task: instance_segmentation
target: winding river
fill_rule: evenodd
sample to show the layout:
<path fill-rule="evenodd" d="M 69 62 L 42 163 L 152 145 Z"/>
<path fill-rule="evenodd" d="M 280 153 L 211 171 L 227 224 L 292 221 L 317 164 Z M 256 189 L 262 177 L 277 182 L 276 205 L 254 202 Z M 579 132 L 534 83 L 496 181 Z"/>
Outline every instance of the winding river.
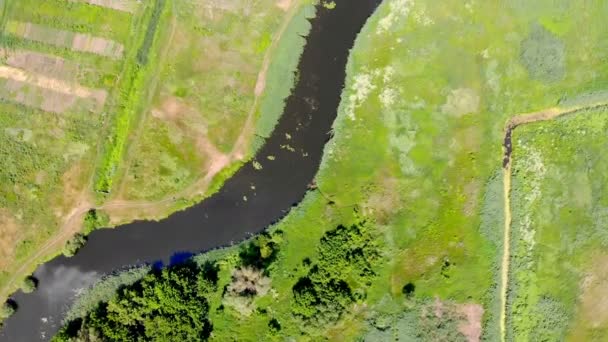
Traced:
<path fill-rule="evenodd" d="M 291 208 L 301 200 L 307 191 L 307 186 L 315 176 L 336 114 L 345 80 L 345 70 L 349 52 L 359 31 L 381 0 L 335 0 L 337 6 L 331 10 L 318 5 L 317 17 L 311 20 L 312 27 L 299 66 L 299 79 L 286 103 L 285 111 L 272 135 L 258 153 L 262 169 L 257 170 L 250 161 L 227 181 L 219 192 L 187 210 L 178 212 L 159 222 L 138 221 L 113 229 L 104 229 L 93 232 L 89 237 L 88 242 L 73 258 L 60 256 L 38 267 L 34 274 L 39 281 L 38 290 L 31 294 L 17 293 L 11 297 L 18 303 L 17 313 L 6 321 L 0 333 L 0 341 L 21 342 L 48 341 L 60 327 L 60 323 L 79 290 L 86 288 L 105 275 L 129 265 L 161 263 L 167 264 L 186 255 L 233 244 L 261 231 L 287 214 Z M 268 160 L 266 156 L 275 156 L 275 160 Z"/>

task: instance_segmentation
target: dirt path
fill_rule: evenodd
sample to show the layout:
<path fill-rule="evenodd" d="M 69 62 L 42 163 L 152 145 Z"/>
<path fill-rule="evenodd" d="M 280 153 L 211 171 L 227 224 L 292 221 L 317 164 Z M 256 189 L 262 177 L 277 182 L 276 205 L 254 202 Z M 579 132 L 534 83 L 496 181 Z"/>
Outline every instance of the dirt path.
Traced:
<path fill-rule="evenodd" d="M 501 264 L 501 275 L 500 300 L 501 304 L 500 319 L 500 329 L 501 341 L 505 342 L 506 338 L 506 330 L 507 314 L 506 309 L 508 296 L 509 273 L 511 253 L 511 227 L 512 221 L 511 200 L 512 158 L 512 134 L 515 129 L 520 126 L 532 123 L 553 120 L 559 117 L 576 113 L 581 111 L 597 109 L 608 106 L 608 102 L 601 102 L 583 106 L 565 108 L 553 107 L 536 112 L 519 114 L 514 116 L 508 120 L 505 126 L 505 131 L 503 143 L 503 153 L 504 153 L 503 166 L 504 225 L 503 240 L 503 252 Z"/>

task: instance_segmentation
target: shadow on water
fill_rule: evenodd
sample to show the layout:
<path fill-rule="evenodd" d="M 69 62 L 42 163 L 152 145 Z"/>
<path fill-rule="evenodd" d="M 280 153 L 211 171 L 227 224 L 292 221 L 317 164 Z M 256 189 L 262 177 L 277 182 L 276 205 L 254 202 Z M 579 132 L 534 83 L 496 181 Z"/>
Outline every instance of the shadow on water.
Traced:
<path fill-rule="evenodd" d="M 272 135 L 258 153 L 261 170 L 256 170 L 251 162 L 244 165 L 232 178 L 227 181 L 219 192 L 193 207 L 177 213 L 159 222 L 139 221 L 116 228 L 95 231 L 89 236 L 88 243 L 72 258 L 58 257 L 40 266 L 34 275 L 40 281 L 38 290 L 31 294 L 16 293 L 13 298 L 19 305 L 18 312 L 6 321 L 0 336 L 0 340 L 13 342 L 47 340 L 60 328 L 62 318 L 78 293 L 105 275 L 129 265 L 145 264 L 164 265 L 182 262 L 193 254 L 242 241 L 284 217 L 294 204 L 301 200 L 318 169 L 324 146 L 330 137 L 329 133 L 338 107 L 344 82 L 347 57 L 356 37 L 366 20 L 373 12 L 380 0 L 337 0 L 335 9 L 317 8 L 317 17 L 311 20 L 312 28 L 299 64 L 299 79 L 286 104 L 286 108 Z M 275 156 L 273 161 L 266 156 Z"/>

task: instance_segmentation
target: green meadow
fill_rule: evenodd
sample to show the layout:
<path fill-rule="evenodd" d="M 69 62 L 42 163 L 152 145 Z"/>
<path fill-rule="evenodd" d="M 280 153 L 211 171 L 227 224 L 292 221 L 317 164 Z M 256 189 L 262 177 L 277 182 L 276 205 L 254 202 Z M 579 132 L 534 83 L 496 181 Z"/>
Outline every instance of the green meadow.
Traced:
<path fill-rule="evenodd" d="M 608 117 L 604 109 L 579 111 L 553 121 L 526 125 L 517 129 L 514 135 L 512 206 L 513 215 L 511 281 L 509 285 L 509 325 L 508 336 L 510 340 L 558 340 L 583 341 L 601 340 L 606 338 L 608 323 L 602 294 L 607 286 L 605 269 L 608 241 L 606 233 L 607 198 L 603 195 L 606 190 L 606 160 L 603 156 L 607 143 Z"/>

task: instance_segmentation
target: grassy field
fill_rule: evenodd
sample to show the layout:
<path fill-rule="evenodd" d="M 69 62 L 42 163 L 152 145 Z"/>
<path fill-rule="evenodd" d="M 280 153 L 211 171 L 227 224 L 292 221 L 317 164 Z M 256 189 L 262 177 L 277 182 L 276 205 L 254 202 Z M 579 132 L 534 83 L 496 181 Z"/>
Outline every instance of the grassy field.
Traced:
<path fill-rule="evenodd" d="M 606 162 L 602 155 L 608 143 L 605 137 L 608 126 L 608 117 L 605 110 L 581 111 L 551 122 L 532 124 L 516 129 L 514 138 L 513 188 L 512 192 L 513 214 L 512 276 L 509 286 L 509 325 L 508 336 L 510 340 L 548 340 L 597 341 L 604 340 L 608 333 L 608 318 L 602 294 L 606 288 L 605 264 L 608 242 L 605 229 L 607 199 L 603 196 L 606 186 L 605 172 Z"/>
<path fill-rule="evenodd" d="M 162 217 L 189 205 L 218 188 L 251 154 L 258 120 L 275 121 L 282 108 L 286 91 L 265 87 L 265 77 L 275 77 L 279 69 L 288 89 L 303 43 L 298 35 L 307 33 L 307 16 L 313 15 L 307 1 L 260 2 L 174 1 L 157 0 L 148 2 L 108 0 L 2 0 L 0 5 L 0 156 L 3 161 L 0 170 L 0 297 L 6 297 L 37 264 L 60 252 L 65 242 L 82 229 L 85 214 L 94 207 L 114 224 L 139 218 Z"/>
<path fill-rule="evenodd" d="M 148 104 L 137 124 L 139 128 L 123 163 L 116 170 L 117 187 L 110 198 L 120 203 L 127 201 L 159 202 L 169 199 L 163 206 L 171 206 L 169 210 L 145 210 L 135 213 L 118 208 L 109 210 L 114 222 L 144 217 L 159 218 L 198 199 L 210 189 L 217 188 L 242 162 L 250 157 L 253 143 L 259 144 L 254 138 L 257 121 L 273 125 L 283 108 L 283 102 L 288 94 L 304 39 L 298 35 L 306 35 L 309 25 L 306 18 L 315 14 L 306 2 L 287 2 L 281 7 L 270 1 L 255 2 L 237 1 L 231 3 L 182 1 L 173 4 L 175 18 L 171 32 L 167 32 L 166 57 L 159 67 L 160 72 L 150 81 L 159 86 L 147 95 Z M 280 87 L 274 82 L 266 88 L 267 78 L 273 81 L 282 76 Z"/>

